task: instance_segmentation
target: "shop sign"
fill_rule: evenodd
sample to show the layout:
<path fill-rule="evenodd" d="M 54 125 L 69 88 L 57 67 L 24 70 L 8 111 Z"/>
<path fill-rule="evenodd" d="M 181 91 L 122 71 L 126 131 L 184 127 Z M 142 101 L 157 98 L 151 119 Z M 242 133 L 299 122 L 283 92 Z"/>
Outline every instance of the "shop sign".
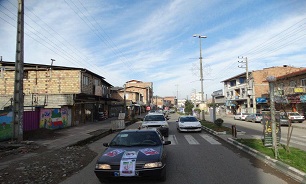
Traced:
<path fill-rule="evenodd" d="M 264 127 L 264 132 L 263 130 L 264 138 L 264 146 L 268 147 L 272 146 L 273 142 L 272 135 L 272 129 L 271 112 L 269 111 L 262 111 L 262 120 Z M 277 144 L 281 143 L 280 142 L 281 137 L 281 133 L 280 120 L 280 114 L 278 110 L 277 112 L 275 112 L 276 130 Z"/>
<path fill-rule="evenodd" d="M 297 93 L 303 93 L 304 92 L 303 88 L 294 88 L 294 92 Z"/>
<path fill-rule="evenodd" d="M 301 96 L 297 95 L 292 96 L 294 95 L 288 95 L 287 98 L 290 104 L 291 103 L 301 103 L 300 98 L 300 97 Z"/>
<path fill-rule="evenodd" d="M 256 98 L 256 102 L 257 104 L 262 103 L 267 103 L 267 99 L 265 98 Z"/>

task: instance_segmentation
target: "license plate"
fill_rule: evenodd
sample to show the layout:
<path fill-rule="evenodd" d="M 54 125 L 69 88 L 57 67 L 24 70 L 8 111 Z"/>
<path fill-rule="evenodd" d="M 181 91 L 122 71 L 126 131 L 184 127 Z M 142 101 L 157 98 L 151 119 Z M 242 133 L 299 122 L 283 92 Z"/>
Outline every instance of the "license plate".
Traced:
<path fill-rule="evenodd" d="M 120 172 L 114 172 L 114 176 L 116 177 L 120 177 Z M 139 176 L 139 171 L 135 171 L 135 176 Z"/>

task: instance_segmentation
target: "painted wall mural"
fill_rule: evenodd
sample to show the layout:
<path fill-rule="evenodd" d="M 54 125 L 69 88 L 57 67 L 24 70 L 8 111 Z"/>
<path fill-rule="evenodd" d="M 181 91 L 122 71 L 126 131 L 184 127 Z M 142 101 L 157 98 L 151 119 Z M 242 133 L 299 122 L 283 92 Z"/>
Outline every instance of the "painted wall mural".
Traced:
<path fill-rule="evenodd" d="M 11 138 L 12 138 L 13 134 L 12 136 L 12 129 L 13 113 L 11 112 L 1 112 L 0 115 L 0 138 L 1 142 L 3 140 L 7 140 Z"/>
<path fill-rule="evenodd" d="M 68 126 L 68 107 L 64 107 L 60 109 L 41 109 L 40 114 L 40 128 L 55 129 L 63 128 Z"/>

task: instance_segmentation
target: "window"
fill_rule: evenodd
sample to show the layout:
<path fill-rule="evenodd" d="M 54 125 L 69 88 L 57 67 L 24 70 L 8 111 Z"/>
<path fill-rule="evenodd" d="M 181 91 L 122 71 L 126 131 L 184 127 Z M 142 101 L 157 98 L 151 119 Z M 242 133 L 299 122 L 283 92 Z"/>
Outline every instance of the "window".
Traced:
<path fill-rule="evenodd" d="M 244 84 L 246 82 L 246 78 L 240 77 L 239 79 L 239 83 L 242 84 Z"/>
<path fill-rule="evenodd" d="M 233 91 L 230 92 L 231 96 L 233 96 Z"/>
<path fill-rule="evenodd" d="M 227 97 L 231 96 L 230 95 L 229 91 L 228 93 L 227 91 Z"/>
<path fill-rule="evenodd" d="M 236 86 L 236 81 L 234 80 L 235 81 L 230 81 L 230 85 L 231 87 Z"/>
<path fill-rule="evenodd" d="M 305 79 L 301 79 L 301 86 L 306 87 L 306 77 Z"/>
<path fill-rule="evenodd" d="M 89 84 L 89 80 L 88 76 L 83 76 L 83 85 L 88 85 Z"/>
<path fill-rule="evenodd" d="M 97 86 L 99 85 L 99 80 L 95 79 L 94 81 L 94 85 Z"/>
<path fill-rule="evenodd" d="M 281 82 L 278 86 L 278 90 L 283 90 L 284 88 L 284 84 L 282 83 Z"/>
<path fill-rule="evenodd" d="M 292 88 L 296 87 L 296 82 L 294 81 L 290 81 L 289 86 Z"/>

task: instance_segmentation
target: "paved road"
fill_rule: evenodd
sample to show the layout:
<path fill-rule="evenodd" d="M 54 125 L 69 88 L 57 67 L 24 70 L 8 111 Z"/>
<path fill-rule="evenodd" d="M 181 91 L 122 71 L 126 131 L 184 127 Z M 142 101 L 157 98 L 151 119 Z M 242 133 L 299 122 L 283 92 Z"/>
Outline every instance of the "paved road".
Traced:
<path fill-rule="evenodd" d="M 259 123 L 245 122 L 246 121 L 235 120 L 231 117 L 222 117 L 223 120 L 224 118 L 224 125 L 231 127 L 231 125 L 236 125 L 237 129 L 246 132 L 246 134 L 250 136 L 251 137 L 259 139 L 263 137 L 263 125 Z M 290 142 L 290 146 L 298 148 L 302 150 L 306 151 L 306 122 L 302 122 L 304 123 L 294 123 L 293 126 L 293 130 Z M 288 126 L 281 126 L 281 143 L 285 145 L 287 141 L 288 130 Z"/>
<path fill-rule="evenodd" d="M 178 116 L 174 114 L 171 114 L 171 119 L 169 120 L 170 130 L 169 140 L 173 141 L 173 144 L 167 146 L 168 151 L 167 170 L 167 181 L 164 183 L 189 184 L 214 183 L 242 184 L 246 183 L 250 184 L 283 183 L 297 183 L 290 178 L 271 168 L 260 161 L 237 149 L 221 139 L 219 140 L 203 131 L 202 133 L 178 133 L 175 126 L 175 121 Z M 93 171 L 96 159 L 84 169 L 63 182 L 61 184 L 84 183 L 90 183 L 94 184 L 99 182 Z M 108 142 L 114 137 L 116 133 L 113 133 L 89 145 L 91 149 L 101 154 L 104 149 L 102 145 L 103 142 Z M 117 183 L 159 183 L 161 182 L 146 180 L 133 180 L 128 182 L 124 181 L 120 181 Z M 139 126 L 139 124 L 135 123 L 128 128 L 135 128 Z"/>

